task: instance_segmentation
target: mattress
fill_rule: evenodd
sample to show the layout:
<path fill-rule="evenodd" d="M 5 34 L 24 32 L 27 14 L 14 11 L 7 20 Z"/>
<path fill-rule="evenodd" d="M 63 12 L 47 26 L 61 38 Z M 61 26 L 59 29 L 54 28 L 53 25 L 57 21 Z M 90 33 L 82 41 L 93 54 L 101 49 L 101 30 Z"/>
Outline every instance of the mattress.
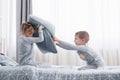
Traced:
<path fill-rule="evenodd" d="M 82 70 L 78 70 L 78 68 L 77 67 L 69 66 L 65 67 L 57 66 L 56 67 L 54 66 L 50 68 L 39 68 L 32 66 L 13 66 L 15 67 L 11 66 L 0 66 L 0 80 L 119 80 L 120 78 L 120 68 L 119 66 L 113 67 L 114 66 L 110 67 L 106 67 L 101 69 L 98 69 L 94 70 L 96 69 Z"/>

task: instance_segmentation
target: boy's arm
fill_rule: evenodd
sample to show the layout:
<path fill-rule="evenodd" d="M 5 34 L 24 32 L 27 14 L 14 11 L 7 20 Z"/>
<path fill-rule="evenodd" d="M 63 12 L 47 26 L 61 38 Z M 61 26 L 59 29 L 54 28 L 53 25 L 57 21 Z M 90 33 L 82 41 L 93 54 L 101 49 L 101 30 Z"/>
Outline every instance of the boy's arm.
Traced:
<path fill-rule="evenodd" d="M 77 46 L 63 41 L 60 41 L 59 45 L 57 46 L 61 46 L 59 47 L 69 50 L 78 50 L 76 51 L 86 52 L 87 51 L 87 47 L 84 45 L 79 45 Z"/>
<path fill-rule="evenodd" d="M 54 36 L 53 35 L 53 39 L 56 43 L 56 45 L 60 46 L 62 48 L 69 50 L 75 50 L 83 52 L 86 52 L 87 51 L 87 47 L 84 45 L 75 45 L 62 41 L 56 37 Z"/>

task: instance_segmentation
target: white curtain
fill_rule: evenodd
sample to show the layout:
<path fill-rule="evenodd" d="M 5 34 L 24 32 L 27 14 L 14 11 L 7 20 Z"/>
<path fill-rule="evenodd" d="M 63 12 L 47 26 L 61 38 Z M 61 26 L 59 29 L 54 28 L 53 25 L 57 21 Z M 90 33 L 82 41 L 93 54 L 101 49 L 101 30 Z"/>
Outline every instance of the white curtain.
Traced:
<path fill-rule="evenodd" d="M 120 27 L 120 0 L 41 0 L 33 0 L 33 15 L 40 17 L 49 21 L 55 25 L 56 27 L 56 36 L 63 40 L 74 44 L 74 33 L 81 30 L 85 30 L 89 32 L 90 36 L 90 42 L 89 40 L 88 46 L 92 47 L 98 54 L 100 53 L 103 57 L 105 61 L 106 65 L 120 65 L 120 58 L 119 60 L 120 52 L 120 37 L 119 33 Z M 58 47 L 58 54 L 46 54 L 44 55 L 37 50 L 37 48 L 34 49 L 36 49 L 35 53 L 37 53 L 37 60 L 44 61 L 48 62 L 52 64 L 63 65 L 80 65 L 85 64 L 73 50 L 73 52 L 62 49 Z"/>
<path fill-rule="evenodd" d="M 15 2 L 16 4 L 16 0 L 0 0 L 0 52 L 3 53 L 12 58 L 15 59 L 16 55 L 16 19 L 15 21 L 16 17 L 16 13 L 15 11 L 16 7 Z"/>

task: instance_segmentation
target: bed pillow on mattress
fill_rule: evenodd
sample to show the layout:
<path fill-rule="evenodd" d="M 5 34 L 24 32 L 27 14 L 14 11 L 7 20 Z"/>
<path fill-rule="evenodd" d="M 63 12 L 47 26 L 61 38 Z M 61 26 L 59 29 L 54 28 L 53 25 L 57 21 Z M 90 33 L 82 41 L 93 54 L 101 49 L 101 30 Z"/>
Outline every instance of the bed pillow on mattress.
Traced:
<path fill-rule="evenodd" d="M 29 18 L 29 23 L 32 24 L 33 28 L 34 26 L 35 31 L 34 35 L 32 36 L 37 37 L 39 36 L 38 32 L 38 28 L 41 24 L 42 25 L 45 27 L 43 31 L 44 41 L 39 43 L 36 43 L 38 48 L 39 48 L 42 53 L 49 53 L 47 52 L 57 53 L 56 45 L 55 44 L 52 38 L 52 34 L 53 36 L 55 32 L 55 26 L 49 22 L 40 18 L 39 18 L 35 16 L 30 15 Z"/>
<path fill-rule="evenodd" d="M 7 56 L 2 53 L 0 53 L 0 65 L 3 66 L 15 66 L 19 64 Z"/>

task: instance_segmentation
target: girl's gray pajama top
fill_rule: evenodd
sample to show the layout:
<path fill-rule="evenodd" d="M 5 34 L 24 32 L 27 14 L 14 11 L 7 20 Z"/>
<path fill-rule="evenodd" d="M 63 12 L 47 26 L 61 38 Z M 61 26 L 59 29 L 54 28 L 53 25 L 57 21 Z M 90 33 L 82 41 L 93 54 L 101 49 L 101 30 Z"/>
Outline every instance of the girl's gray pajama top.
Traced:
<path fill-rule="evenodd" d="M 45 66 L 46 65 L 47 67 L 47 64 L 40 62 L 35 62 L 34 59 L 33 47 L 33 43 L 36 43 L 44 41 L 43 32 L 42 30 L 37 31 L 39 32 L 39 37 L 27 37 L 23 35 L 21 35 L 18 42 L 19 42 L 19 43 L 18 47 L 19 45 L 18 52 L 18 63 L 21 65 L 27 65 L 40 66 Z"/>

